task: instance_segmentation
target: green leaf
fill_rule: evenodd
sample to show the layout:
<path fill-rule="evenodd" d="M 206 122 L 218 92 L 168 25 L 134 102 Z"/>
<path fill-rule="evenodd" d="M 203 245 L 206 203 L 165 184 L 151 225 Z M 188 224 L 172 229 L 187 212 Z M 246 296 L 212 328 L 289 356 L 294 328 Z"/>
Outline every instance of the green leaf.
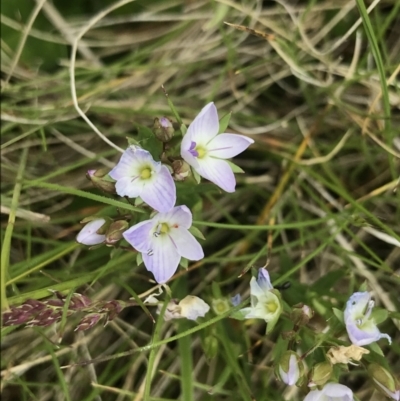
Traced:
<path fill-rule="evenodd" d="M 364 281 L 359 288 L 358 292 L 359 291 L 360 292 L 366 292 L 368 290 L 368 286 L 366 281 Z"/>
<path fill-rule="evenodd" d="M 147 127 L 138 125 L 138 141 L 140 146 L 144 149 L 150 152 L 154 160 L 160 160 L 160 156 L 162 152 L 162 144 L 155 136 L 151 129 Z"/>
<path fill-rule="evenodd" d="M 384 355 L 379 345 L 375 342 L 374 342 L 370 344 L 366 347 L 368 348 L 372 351 L 378 354 L 379 355 L 384 356 Z"/>
<path fill-rule="evenodd" d="M 136 259 L 137 266 L 140 266 L 143 262 L 142 254 L 138 252 Z"/>
<path fill-rule="evenodd" d="M 128 137 L 126 137 L 129 146 L 140 146 L 140 144 L 136 139 Z"/>
<path fill-rule="evenodd" d="M 332 308 L 334 314 L 341 323 L 344 324 L 344 315 L 343 311 L 340 310 L 336 308 Z"/>
<path fill-rule="evenodd" d="M 201 239 L 204 240 L 205 240 L 205 238 L 202 233 L 197 227 L 193 226 L 192 225 L 189 229 L 189 232 L 196 237 Z"/>
<path fill-rule="evenodd" d="M 232 113 L 232 111 L 221 118 L 219 122 L 219 134 L 225 132 L 228 126 Z"/>
<path fill-rule="evenodd" d="M 244 170 L 243 169 L 232 162 L 228 160 L 225 160 L 229 165 L 234 173 L 244 173 Z"/>
<path fill-rule="evenodd" d="M 180 261 L 180 265 L 186 269 L 188 268 L 188 261 L 187 259 L 182 257 Z"/>
<path fill-rule="evenodd" d="M 372 310 L 371 316 L 377 325 L 385 321 L 388 317 L 389 313 L 386 309 L 380 308 L 376 308 Z"/>

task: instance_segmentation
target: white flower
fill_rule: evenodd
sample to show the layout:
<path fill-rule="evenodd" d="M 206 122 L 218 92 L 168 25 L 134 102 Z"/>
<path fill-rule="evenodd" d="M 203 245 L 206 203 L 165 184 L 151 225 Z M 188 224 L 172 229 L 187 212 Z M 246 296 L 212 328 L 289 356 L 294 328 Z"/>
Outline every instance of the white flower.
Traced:
<path fill-rule="evenodd" d="M 254 142 L 253 140 L 244 136 L 240 135 L 224 133 L 219 135 L 219 122 L 216 106 L 211 102 L 204 107 L 189 126 L 187 132 L 184 136 L 181 145 L 181 155 L 184 160 L 195 169 L 198 174 L 209 180 L 228 192 L 234 192 L 236 183 L 234 175 L 230 166 L 225 160 L 233 157 L 244 151 L 248 146 Z"/>
<path fill-rule="evenodd" d="M 267 332 L 268 333 L 274 328 L 282 312 L 282 305 L 279 292 L 274 289 L 270 281 L 269 275 L 267 270 L 261 267 L 259 270 L 257 279 L 253 277 L 250 282 L 250 296 L 251 306 L 239 310 L 231 315 L 231 317 L 240 320 L 253 318 L 262 319 L 268 323 Z"/>
<path fill-rule="evenodd" d="M 82 244 L 86 245 L 91 246 L 103 243 L 107 237 L 103 234 L 98 234 L 97 231 L 105 224 L 106 220 L 101 218 L 99 219 L 93 220 L 87 223 L 78 234 L 76 238 L 76 241 Z"/>
<path fill-rule="evenodd" d="M 308 393 L 304 400 L 305 401 L 354 401 L 352 390 L 346 386 L 336 383 L 328 383 L 320 390 L 314 390 Z"/>
<path fill-rule="evenodd" d="M 371 314 L 375 302 L 371 299 L 371 295 L 367 292 L 355 292 L 349 299 L 346 305 L 346 308 L 344 312 L 344 318 L 347 332 L 352 343 L 359 346 L 367 345 L 382 338 L 386 338 L 391 344 L 391 337 L 387 334 L 382 334 L 377 327 Z"/>
<path fill-rule="evenodd" d="M 138 147 L 129 147 L 123 154 L 118 164 L 110 171 L 109 176 L 117 181 L 115 188 L 118 195 L 122 197 L 126 196 L 130 198 L 140 197 L 143 201 L 156 210 L 160 212 L 166 212 L 172 209 L 176 201 L 176 188 L 172 177 L 167 167 L 163 165 L 159 162 L 155 162 L 149 152 Z"/>

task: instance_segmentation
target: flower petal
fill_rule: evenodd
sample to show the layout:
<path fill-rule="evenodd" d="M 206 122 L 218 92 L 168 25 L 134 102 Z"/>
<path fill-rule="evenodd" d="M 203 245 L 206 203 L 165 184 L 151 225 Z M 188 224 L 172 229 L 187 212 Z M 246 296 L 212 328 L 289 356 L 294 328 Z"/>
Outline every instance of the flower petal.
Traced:
<path fill-rule="evenodd" d="M 310 391 L 304 399 L 304 401 L 322 401 L 323 394 L 321 390 L 312 390 L 314 391 Z"/>
<path fill-rule="evenodd" d="M 152 247 L 152 238 L 151 233 L 155 223 L 151 220 L 147 220 L 137 224 L 133 226 L 123 233 L 123 236 L 128 243 L 134 248 L 138 251 L 144 253 L 149 251 Z"/>
<path fill-rule="evenodd" d="M 344 385 L 337 383 L 327 383 L 322 390 L 324 394 L 325 395 L 334 399 L 336 399 L 333 397 L 342 397 L 342 401 L 352 401 L 353 399 L 353 394 L 352 390 L 348 387 Z"/>
<path fill-rule="evenodd" d="M 143 201 L 156 210 L 160 212 L 166 212 L 170 210 L 174 207 L 176 200 L 176 189 L 175 184 L 171 175 L 167 167 L 163 165 L 160 170 L 156 176 L 154 180 L 148 182 L 144 185 L 140 195 Z"/>
<path fill-rule="evenodd" d="M 255 141 L 245 136 L 234 134 L 225 134 L 220 134 L 215 137 L 208 143 L 207 148 L 210 156 L 218 158 L 225 159 L 231 158 L 241 153 L 249 147 Z"/>
<path fill-rule="evenodd" d="M 161 219 L 166 222 L 171 226 L 177 226 L 182 227 L 186 229 L 190 228 L 192 224 L 192 216 L 191 212 L 187 206 L 183 205 L 174 208 L 167 213 L 157 215 L 160 216 L 158 219 L 159 220 Z"/>
<path fill-rule="evenodd" d="M 109 176 L 115 180 L 119 180 L 124 177 L 129 176 L 133 177 L 133 172 L 137 167 L 140 163 L 138 156 L 140 156 L 140 152 L 137 152 L 141 149 L 136 149 L 129 147 L 125 151 L 122 155 L 117 165 L 109 172 Z"/>
<path fill-rule="evenodd" d="M 188 164 L 194 168 L 198 168 L 199 164 L 196 157 L 190 152 L 192 143 L 192 138 L 190 134 L 186 133 L 183 138 L 181 144 L 181 156 Z"/>
<path fill-rule="evenodd" d="M 96 245 L 102 243 L 105 239 L 105 235 L 97 234 L 96 231 L 105 223 L 105 219 L 98 219 L 90 221 L 86 224 L 78 234 L 76 238 L 76 241 L 82 244 L 91 246 L 92 245 Z"/>
<path fill-rule="evenodd" d="M 129 198 L 134 198 L 139 197 L 141 193 L 144 185 L 142 180 L 138 179 L 140 178 L 123 177 L 116 182 L 115 188 L 118 195 L 122 197 L 126 196 Z"/>
<path fill-rule="evenodd" d="M 202 248 L 199 242 L 195 238 L 188 230 L 184 228 L 178 227 L 179 228 L 174 228 L 168 233 L 171 239 L 176 247 L 178 253 L 183 257 L 189 260 L 197 261 L 204 258 L 204 253 Z"/>
<path fill-rule="evenodd" d="M 253 296 L 257 298 L 264 296 L 265 292 L 260 286 L 256 278 L 254 277 L 252 277 L 250 281 L 250 290 L 251 296 Z"/>
<path fill-rule="evenodd" d="M 235 190 L 236 183 L 234 175 L 228 163 L 221 159 L 217 159 L 210 157 L 206 157 L 202 159 L 198 159 L 199 167 L 195 168 L 198 173 L 205 178 L 214 183 L 227 192 L 234 192 Z"/>
<path fill-rule="evenodd" d="M 153 247 L 152 252 L 142 253 L 143 260 L 147 270 L 151 271 L 158 283 L 164 283 L 170 279 L 177 269 L 179 262 L 181 258 L 171 240 L 166 236 L 159 236 L 156 241 L 153 241 L 154 249 Z"/>
<path fill-rule="evenodd" d="M 273 289 L 273 287 L 271 283 L 270 278 L 268 271 L 264 268 L 260 268 L 258 272 L 258 275 L 257 282 L 259 286 L 264 292 Z"/>
<path fill-rule="evenodd" d="M 372 296 L 367 292 L 356 292 L 351 296 L 347 302 L 346 307 L 344 314 L 344 318 L 346 322 L 349 318 L 356 319 L 364 313 Z"/>
<path fill-rule="evenodd" d="M 208 143 L 211 139 L 217 135 L 219 130 L 219 121 L 218 117 L 217 110 L 213 102 L 207 104 L 195 118 L 188 128 L 187 134 L 185 136 L 189 133 L 191 140 L 204 145 Z"/>

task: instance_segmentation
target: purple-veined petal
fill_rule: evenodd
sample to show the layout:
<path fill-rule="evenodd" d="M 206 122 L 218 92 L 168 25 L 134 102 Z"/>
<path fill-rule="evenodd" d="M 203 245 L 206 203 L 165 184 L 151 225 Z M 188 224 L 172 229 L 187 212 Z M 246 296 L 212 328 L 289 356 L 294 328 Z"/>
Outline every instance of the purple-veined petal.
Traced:
<path fill-rule="evenodd" d="M 128 147 L 122 155 L 117 165 L 109 172 L 109 176 L 115 180 L 119 180 L 124 177 L 129 176 L 133 176 L 134 172 L 137 168 L 140 163 L 138 158 L 137 149 L 132 149 L 134 148 Z"/>
<path fill-rule="evenodd" d="M 221 159 L 217 159 L 210 157 L 206 157 L 199 160 L 199 167 L 195 169 L 200 175 L 217 185 L 221 188 L 227 192 L 234 192 L 236 184 L 235 178 L 231 168 L 230 167 L 227 162 Z"/>
<path fill-rule="evenodd" d="M 218 158 L 225 159 L 231 158 L 241 153 L 248 148 L 248 146 L 255 142 L 251 139 L 241 135 L 233 134 L 220 134 L 215 137 L 208 143 L 207 148 L 209 156 Z"/>
<path fill-rule="evenodd" d="M 273 289 L 273 287 L 271 283 L 270 278 L 268 271 L 264 268 L 260 268 L 258 272 L 258 275 L 257 282 L 259 286 L 264 292 Z"/>
<path fill-rule="evenodd" d="M 152 231 L 155 223 L 151 220 L 147 220 L 137 224 L 133 226 L 123 233 L 123 236 L 128 243 L 139 252 L 148 252 L 148 250 L 152 248 Z"/>
<path fill-rule="evenodd" d="M 175 184 L 171 175 L 167 167 L 162 166 L 159 172 L 154 179 L 146 183 L 141 191 L 140 196 L 144 202 L 156 210 L 160 212 L 166 212 L 170 210 L 174 207 L 176 200 L 176 189 Z"/>
<path fill-rule="evenodd" d="M 183 257 L 189 260 L 197 261 L 204 258 L 204 253 L 202 247 L 192 234 L 188 230 L 184 228 L 179 227 L 177 228 L 172 228 L 168 234 L 176 247 L 178 253 Z"/>
<path fill-rule="evenodd" d="M 349 320 L 346 323 L 346 329 L 349 337 L 351 341 L 354 345 L 361 346 L 367 345 L 377 341 L 382 338 L 386 338 L 391 344 L 391 339 L 389 335 L 381 333 L 377 327 L 377 326 L 372 323 L 365 325 L 361 328 L 358 327 L 355 321 Z"/>
<path fill-rule="evenodd" d="M 82 244 L 90 246 L 99 244 L 105 241 L 105 235 L 97 234 L 96 231 L 105 223 L 105 219 L 98 219 L 90 221 L 86 224 L 78 234 L 76 238 L 76 241 Z"/>
<path fill-rule="evenodd" d="M 147 251 L 149 252 L 142 253 L 143 260 L 147 270 L 151 271 L 158 283 L 164 283 L 170 279 L 177 269 L 179 262 L 181 258 L 171 240 L 166 236 L 159 236 L 156 241 L 153 241 L 154 248 Z"/>
<path fill-rule="evenodd" d="M 126 196 L 129 198 L 134 198 L 139 197 L 141 193 L 144 185 L 142 180 L 139 179 L 139 177 L 135 178 L 129 177 L 123 177 L 116 182 L 115 187 L 117 194 L 122 197 Z"/>
<path fill-rule="evenodd" d="M 182 227 L 186 229 L 190 228 L 192 224 L 192 215 L 188 207 L 184 205 L 182 205 L 174 208 L 167 213 L 159 214 L 157 219 L 160 221 L 162 220 L 166 222 L 171 226 L 177 226 Z"/>
<path fill-rule="evenodd" d="M 217 110 L 213 102 L 211 102 L 204 107 L 189 126 L 186 136 L 188 133 L 191 137 L 191 140 L 195 142 L 204 144 L 208 143 L 211 139 L 217 135 L 219 130 L 219 121 L 218 117 Z"/>

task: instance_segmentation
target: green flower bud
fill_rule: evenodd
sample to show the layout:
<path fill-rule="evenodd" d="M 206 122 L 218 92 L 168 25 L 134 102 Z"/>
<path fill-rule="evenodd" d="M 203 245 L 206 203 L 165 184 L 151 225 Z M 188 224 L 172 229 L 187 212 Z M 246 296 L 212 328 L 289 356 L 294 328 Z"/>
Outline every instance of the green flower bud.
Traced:
<path fill-rule="evenodd" d="M 114 194 L 116 193 L 115 186 L 115 182 L 111 181 L 109 177 L 108 178 L 108 174 L 110 170 L 105 168 L 100 168 L 102 169 L 94 170 L 88 170 L 86 176 L 92 183 L 95 187 L 107 193 Z"/>
<path fill-rule="evenodd" d="M 177 181 L 182 181 L 189 177 L 191 173 L 191 169 L 189 165 L 189 164 L 182 160 L 176 160 L 172 163 L 173 173 L 173 178 Z"/>
<path fill-rule="evenodd" d="M 205 337 L 203 348 L 206 356 L 208 360 L 212 359 L 217 355 L 219 346 L 218 341 L 216 337 L 212 335 Z"/>
<path fill-rule="evenodd" d="M 303 381 L 304 377 L 304 365 L 302 361 L 298 355 L 293 351 L 286 351 L 282 356 L 278 364 L 275 368 L 275 373 L 276 377 L 287 385 L 301 385 Z"/>
<path fill-rule="evenodd" d="M 221 298 L 217 299 L 213 299 L 212 302 L 212 308 L 214 312 L 216 315 L 220 315 L 227 312 L 231 307 L 231 306 L 228 300 L 224 298 Z"/>
<path fill-rule="evenodd" d="M 171 120 L 170 120 L 166 117 L 160 117 L 162 118 L 158 118 L 154 119 L 153 132 L 157 139 L 161 141 L 162 142 L 169 142 L 172 138 L 174 134 L 174 129 Z"/>
<path fill-rule="evenodd" d="M 381 366 L 376 363 L 371 363 L 367 369 L 368 373 L 372 379 L 375 387 L 379 392 L 383 394 L 387 397 L 392 399 L 398 401 L 400 400 L 400 388 L 399 384 L 390 372 Z"/>
<path fill-rule="evenodd" d="M 129 225 L 127 221 L 123 220 L 117 220 L 110 224 L 106 234 L 106 243 L 109 244 L 113 244 L 120 240 L 122 237 L 123 232 L 124 232 L 128 229 Z"/>
<path fill-rule="evenodd" d="M 313 316 L 314 312 L 309 306 L 303 304 L 299 304 L 294 306 L 292 311 L 290 315 L 290 320 L 292 320 L 294 324 L 298 326 L 302 326 L 306 325 Z"/>
<path fill-rule="evenodd" d="M 312 369 L 309 376 L 309 381 L 308 386 L 311 387 L 317 386 L 321 386 L 328 382 L 331 377 L 333 370 L 332 364 L 327 361 L 316 364 Z"/>

